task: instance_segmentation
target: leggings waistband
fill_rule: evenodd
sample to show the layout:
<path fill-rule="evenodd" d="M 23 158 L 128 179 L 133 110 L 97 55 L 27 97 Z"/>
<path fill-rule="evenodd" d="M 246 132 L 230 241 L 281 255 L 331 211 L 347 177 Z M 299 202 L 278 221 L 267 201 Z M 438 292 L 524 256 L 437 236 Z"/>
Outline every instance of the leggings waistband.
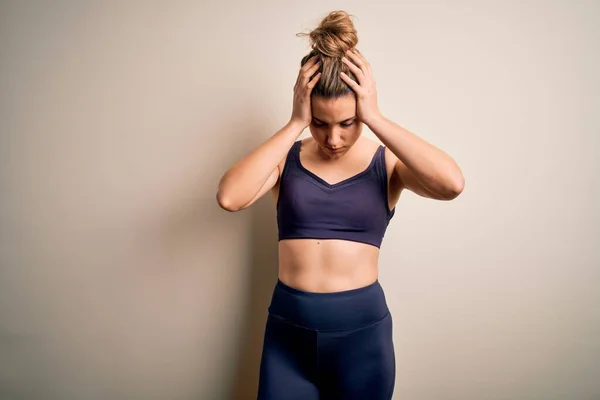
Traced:
<path fill-rule="evenodd" d="M 269 314 L 301 327 L 322 331 L 349 330 L 369 325 L 386 317 L 389 312 L 383 289 L 378 280 L 367 286 L 343 291 L 322 293 L 305 291 L 291 287 L 277 279 L 270 304 L 268 310 Z"/>

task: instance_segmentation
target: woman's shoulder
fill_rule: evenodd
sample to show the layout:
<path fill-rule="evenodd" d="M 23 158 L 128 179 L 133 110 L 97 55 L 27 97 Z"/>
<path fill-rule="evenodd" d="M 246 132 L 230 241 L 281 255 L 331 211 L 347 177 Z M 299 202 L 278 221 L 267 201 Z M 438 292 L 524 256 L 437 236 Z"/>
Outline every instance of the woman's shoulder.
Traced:
<path fill-rule="evenodd" d="M 372 155 L 376 150 L 377 152 L 381 146 L 383 153 L 383 159 L 385 163 L 386 170 L 389 179 L 393 176 L 398 159 L 394 153 L 386 146 L 378 141 L 372 139 L 364 136 L 365 143 L 364 145 L 366 149 L 368 146 L 367 152 L 371 152 Z"/>
<path fill-rule="evenodd" d="M 385 147 L 384 145 L 377 141 L 365 136 L 361 136 L 361 137 L 354 145 L 359 147 L 361 151 L 360 151 L 364 156 L 369 157 L 375 155 L 376 152 L 379 151 L 380 147 Z"/>

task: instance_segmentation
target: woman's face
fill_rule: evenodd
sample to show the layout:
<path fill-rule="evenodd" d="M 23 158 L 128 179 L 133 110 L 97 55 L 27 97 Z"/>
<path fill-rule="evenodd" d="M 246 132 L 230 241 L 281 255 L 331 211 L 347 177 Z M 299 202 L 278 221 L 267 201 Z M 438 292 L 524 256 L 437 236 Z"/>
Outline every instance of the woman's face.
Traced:
<path fill-rule="evenodd" d="M 316 96 L 311 96 L 312 121 L 309 127 L 312 136 L 325 153 L 332 158 L 338 158 L 344 155 L 360 137 L 362 130 L 362 122 L 357 119 L 356 112 L 356 102 L 354 94 L 351 94 L 346 96 L 335 99 L 328 99 Z"/>

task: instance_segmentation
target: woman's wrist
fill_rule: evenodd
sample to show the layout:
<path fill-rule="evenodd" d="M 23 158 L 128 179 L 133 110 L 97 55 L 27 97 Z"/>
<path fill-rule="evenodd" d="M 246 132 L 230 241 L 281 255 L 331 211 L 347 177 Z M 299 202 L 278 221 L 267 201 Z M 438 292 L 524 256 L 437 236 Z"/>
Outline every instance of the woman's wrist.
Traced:
<path fill-rule="evenodd" d="M 297 136 L 299 136 L 308 126 L 308 124 L 304 122 L 292 119 L 290 119 L 290 121 L 285 126 L 296 132 L 297 130 L 298 134 Z"/>

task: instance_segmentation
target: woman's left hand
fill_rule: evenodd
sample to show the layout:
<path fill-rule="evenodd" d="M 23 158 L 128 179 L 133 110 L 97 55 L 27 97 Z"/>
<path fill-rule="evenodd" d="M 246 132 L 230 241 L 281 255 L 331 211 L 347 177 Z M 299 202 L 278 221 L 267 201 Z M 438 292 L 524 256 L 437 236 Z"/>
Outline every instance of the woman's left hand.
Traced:
<path fill-rule="evenodd" d="M 358 83 L 350 78 L 350 77 L 342 71 L 339 76 L 352 88 L 356 95 L 357 103 L 357 118 L 368 125 L 369 122 L 381 115 L 377 103 L 377 96 L 375 80 L 370 65 L 365 58 L 361 55 L 357 49 L 351 49 L 346 52 L 346 56 L 341 59 L 349 68 L 352 73 L 356 76 Z"/>

